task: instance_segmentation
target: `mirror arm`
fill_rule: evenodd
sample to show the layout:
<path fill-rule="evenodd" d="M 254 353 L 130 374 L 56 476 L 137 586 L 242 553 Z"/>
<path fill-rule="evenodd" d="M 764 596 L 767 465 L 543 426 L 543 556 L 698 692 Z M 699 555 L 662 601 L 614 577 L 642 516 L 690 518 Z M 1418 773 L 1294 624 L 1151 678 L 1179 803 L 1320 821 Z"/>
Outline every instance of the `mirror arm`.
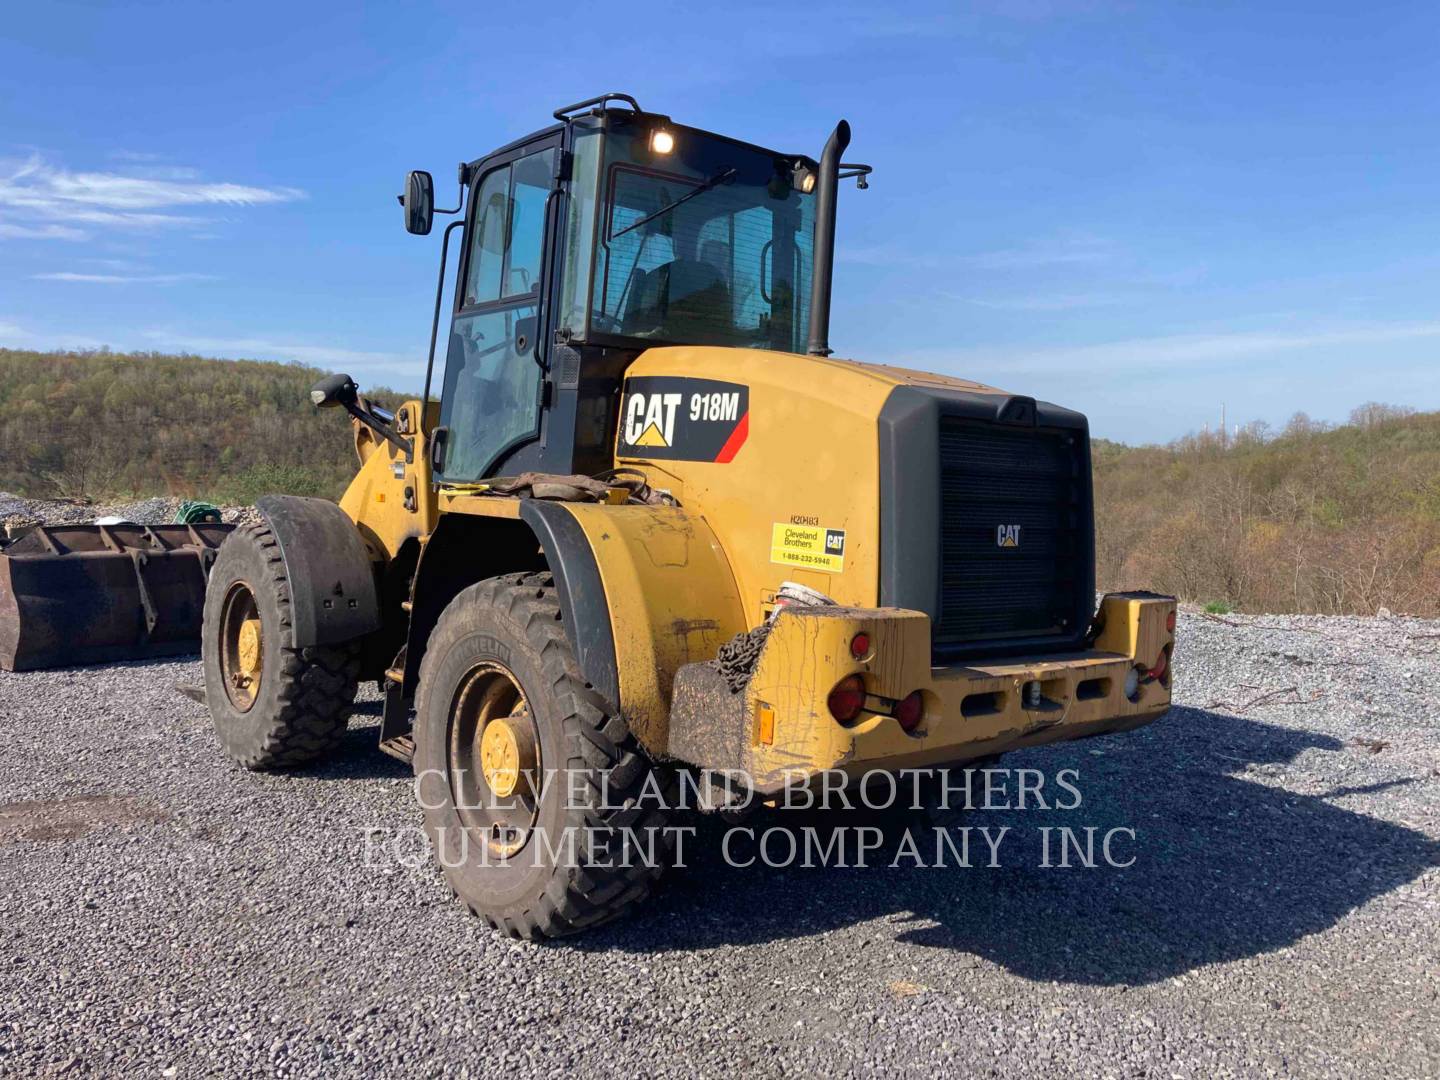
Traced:
<path fill-rule="evenodd" d="M 368 411 L 360 407 L 358 402 L 343 402 L 345 411 L 376 434 L 392 444 L 407 456 L 407 460 L 413 460 L 413 443 L 400 437 Z"/>
<path fill-rule="evenodd" d="M 453 209 L 434 209 L 433 213 L 449 215 L 460 212 L 464 206 L 464 196 L 471 177 L 470 166 L 462 161 L 458 167 L 458 182 L 459 188 L 457 196 L 457 206 Z"/>
<path fill-rule="evenodd" d="M 434 208 L 432 212 L 436 214 L 441 214 L 448 215 L 458 213 L 463 209 L 465 186 L 465 182 L 462 177 L 457 195 L 457 206 L 452 209 L 448 209 Z M 462 176 L 464 167 L 462 165 Z"/>
<path fill-rule="evenodd" d="M 449 224 L 442 235 L 442 249 L 432 324 L 432 328 L 423 394 L 421 401 L 421 415 L 417 426 L 423 428 L 425 411 L 429 403 L 436 346 L 438 337 L 438 326 L 440 319 L 449 243 L 451 233 L 464 224 L 463 219 Z"/>

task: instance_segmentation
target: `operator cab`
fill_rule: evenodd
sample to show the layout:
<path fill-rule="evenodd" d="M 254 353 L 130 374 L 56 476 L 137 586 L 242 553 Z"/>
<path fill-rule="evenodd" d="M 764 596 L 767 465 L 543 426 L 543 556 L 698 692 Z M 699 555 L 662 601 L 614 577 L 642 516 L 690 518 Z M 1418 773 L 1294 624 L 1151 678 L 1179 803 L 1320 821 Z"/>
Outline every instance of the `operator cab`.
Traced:
<path fill-rule="evenodd" d="M 556 110 L 558 123 L 460 168 L 461 199 L 456 211 L 434 211 L 433 183 L 427 173 L 410 173 L 401 199 L 409 232 L 427 234 L 435 212 L 463 214 L 445 230 L 440 289 L 452 230 L 461 230 L 450 330 L 444 358 L 439 425 L 431 440 L 435 477 L 443 485 L 460 486 L 527 471 L 594 474 L 610 466 L 622 374 L 641 350 L 662 345 L 705 345 L 826 354 L 836 180 L 846 175 L 863 181 L 869 166 L 839 163 L 850 133 L 842 120 L 819 162 L 803 155 L 783 154 L 647 114 L 629 95 L 610 94 Z M 426 384 L 428 400 L 434 363 L 434 334 Z"/>

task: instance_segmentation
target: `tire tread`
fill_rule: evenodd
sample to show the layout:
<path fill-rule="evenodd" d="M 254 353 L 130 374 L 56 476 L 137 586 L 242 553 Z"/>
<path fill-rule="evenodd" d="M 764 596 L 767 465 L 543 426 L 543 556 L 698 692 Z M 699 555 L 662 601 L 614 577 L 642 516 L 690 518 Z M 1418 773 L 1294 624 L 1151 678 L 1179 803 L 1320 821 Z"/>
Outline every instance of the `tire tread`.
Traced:
<path fill-rule="evenodd" d="M 267 524 L 249 524 L 238 529 L 226 543 L 250 542 L 264 558 L 267 574 L 255 587 L 267 588 L 280 614 L 279 662 L 265 674 L 279 679 L 278 698 L 280 705 L 251 747 L 236 753 L 232 746 L 230 756 L 247 769 L 262 771 L 291 769 L 307 765 L 335 750 L 344 735 L 358 688 L 361 664 L 360 644 L 352 641 L 338 645 L 295 647 L 294 642 L 291 590 L 279 544 Z"/>
<path fill-rule="evenodd" d="M 505 575 L 480 582 L 456 595 L 435 629 L 438 635 L 448 618 L 463 618 L 463 609 L 471 605 L 494 606 L 518 625 L 541 661 L 546 687 L 557 705 L 567 760 L 561 764 L 571 771 L 608 775 L 604 796 L 593 775 L 585 785 L 592 794 L 588 806 L 575 808 L 576 823 L 597 830 L 632 828 L 649 814 L 647 825 L 662 829 L 667 816 L 659 808 L 634 806 L 653 768 L 620 714 L 584 681 L 564 626 L 552 573 L 532 572 Z M 575 866 L 559 866 L 534 903 L 514 916 L 498 919 L 467 899 L 464 905 L 486 924 L 514 938 L 530 940 L 560 937 L 624 916 L 649 898 L 663 873 L 663 866 L 634 860 L 633 865 L 603 866 L 586 864 L 582 857 Z M 427 650 L 419 680 L 423 694 L 437 652 Z"/>

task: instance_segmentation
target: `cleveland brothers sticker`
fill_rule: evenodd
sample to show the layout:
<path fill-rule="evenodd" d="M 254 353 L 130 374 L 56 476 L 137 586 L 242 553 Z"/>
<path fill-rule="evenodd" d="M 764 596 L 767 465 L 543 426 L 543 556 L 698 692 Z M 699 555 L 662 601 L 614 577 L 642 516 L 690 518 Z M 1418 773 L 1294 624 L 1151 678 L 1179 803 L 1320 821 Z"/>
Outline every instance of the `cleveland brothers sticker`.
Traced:
<path fill-rule="evenodd" d="M 814 525 L 775 522 L 772 527 L 770 562 L 833 573 L 843 572 L 845 547 L 845 530 Z"/>

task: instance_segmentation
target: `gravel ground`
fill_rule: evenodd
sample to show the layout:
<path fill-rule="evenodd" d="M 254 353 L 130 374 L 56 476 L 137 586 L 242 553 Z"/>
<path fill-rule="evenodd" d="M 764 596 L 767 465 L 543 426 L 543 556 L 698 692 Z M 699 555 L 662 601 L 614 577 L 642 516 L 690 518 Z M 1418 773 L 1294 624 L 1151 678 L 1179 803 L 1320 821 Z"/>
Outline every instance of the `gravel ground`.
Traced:
<path fill-rule="evenodd" d="M 124 503 L 95 503 L 76 500 L 31 499 L 0 491 L 0 525 L 21 524 L 76 524 L 89 523 L 103 517 L 118 517 L 137 524 L 153 525 L 173 522 L 183 500 L 177 497 L 153 497 Z M 240 523 L 258 520 L 255 511 L 248 507 L 221 507 L 222 520 L 229 523 Z"/>
<path fill-rule="evenodd" d="M 1143 731 L 1016 755 L 1008 764 L 1079 771 L 1080 809 L 983 811 L 975 823 L 1015 829 L 997 868 L 733 869 L 720 858 L 714 821 L 687 848 L 687 863 L 652 906 L 632 920 L 556 946 L 517 944 L 490 933 L 456 906 L 427 860 L 410 866 L 366 847 L 366 829 L 403 837 L 420 822 L 404 767 L 376 752 L 373 700 L 334 762 L 296 776 L 247 775 L 221 758 L 203 711 L 170 688 L 198 678 L 198 663 L 147 663 L 0 677 L 0 922 L 0 1070 L 16 1075 L 391 1074 L 527 1075 L 553 1072 L 704 1075 L 1377 1076 L 1440 1076 L 1440 623 L 1407 619 L 1184 616 L 1180 622 L 1178 708 Z M 1040 868 L 1039 825 L 1136 829 L 1130 868 Z"/>

